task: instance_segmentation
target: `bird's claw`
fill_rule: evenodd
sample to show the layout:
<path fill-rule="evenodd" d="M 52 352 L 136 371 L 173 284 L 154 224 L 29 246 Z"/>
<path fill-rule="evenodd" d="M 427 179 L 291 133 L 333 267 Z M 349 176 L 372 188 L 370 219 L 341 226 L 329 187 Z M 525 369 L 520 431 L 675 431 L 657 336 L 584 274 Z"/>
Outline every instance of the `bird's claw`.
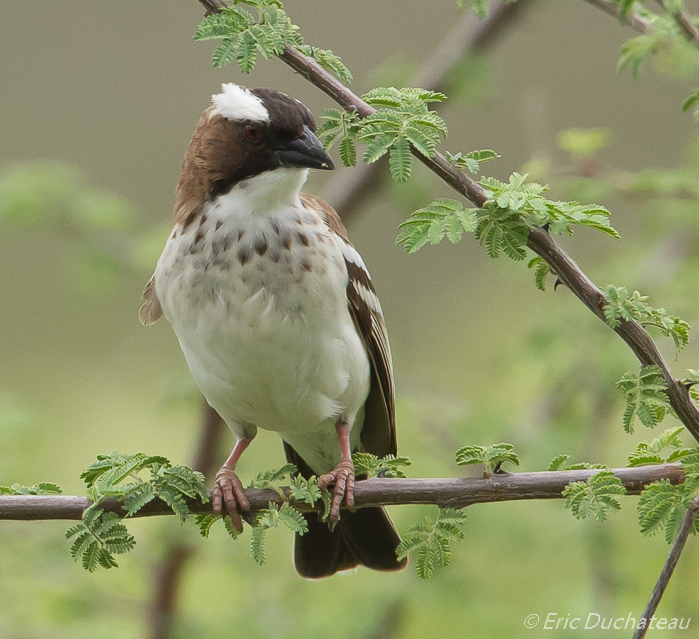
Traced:
<path fill-rule="evenodd" d="M 233 525 L 239 532 L 243 532 L 243 526 L 241 518 L 241 511 L 247 511 L 251 508 L 248 500 L 244 493 L 242 484 L 233 470 L 224 465 L 216 474 L 213 490 L 212 499 L 212 508 L 214 513 L 222 514 L 224 505 Z"/>
<path fill-rule="evenodd" d="M 322 476 L 317 482 L 322 491 L 327 488 L 330 484 L 334 484 L 333 493 L 329 516 L 330 522 L 337 522 L 340 517 L 340 508 L 343 502 L 349 508 L 354 508 L 354 494 L 355 472 L 354 466 L 351 460 L 342 460 L 333 471 Z"/>

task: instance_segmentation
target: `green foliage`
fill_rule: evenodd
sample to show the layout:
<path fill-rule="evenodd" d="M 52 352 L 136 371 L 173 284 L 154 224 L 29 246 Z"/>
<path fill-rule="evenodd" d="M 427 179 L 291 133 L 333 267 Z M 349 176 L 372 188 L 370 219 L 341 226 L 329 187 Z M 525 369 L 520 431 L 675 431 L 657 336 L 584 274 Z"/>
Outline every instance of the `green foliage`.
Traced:
<path fill-rule="evenodd" d="M 117 513 L 107 513 L 98 507 L 106 497 L 113 497 L 121 502 L 128 516 L 132 516 L 148 503 L 157 497 L 166 503 L 183 523 L 189 514 L 187 499 L 198 499 L 205 503 L 209 502 L 209 495 L 202 474 L 186 466 L 180 465 L 173 466 L 167 458 L 160 456 L 150 456 L 140 453 L 129 455 L 114 451 L 108 455 L 98 455 L 97 461 L 84 470 L 81 477 L 87 484 L 93 505 L 85 511 L 82 523 L 71 528 L 66 535 L 70 538 L 75 537 L 72 553 L 74 558 L 82 558 L 83 566 L 92 572 L 98 565 L 107 568 L 117 566 L 112 554 L 126 552 L 135 545 L 135 541 L 120 521 Z M 142 478 L 139 473 L 148 471 L 149 479 Z"/>
<path fill-rule="evenodd" d="M 685 474 L 685 480 L 683 484 L 674 486 L 666 479 L 655 482 L 646 487 L 641 495 L 638 505 L 638 514 L 641 533 L 648 535 L 653 535 L 660 531 L 664 531 L 667 543 L 671 543 L 674 538 L 688 505 L 699 493 L 699 448 L 694 448 L 686 451 L 681 460 Z M 695 534 L 699 529 L 699 525 L 695 519 L 691 532 Z"/>
<path fill-rule="evenodd" d="M 479 222 L 474 235 L 484 245 L 490 257 L 497 258 L 503 253 L 514 260 L 523 260 L 526 256 L 526 246 L 529 225 L 548 228 L 552 232 L 558 234 L 565 233 L 572 234 L 574 225 L 586 226 L 617 238 L 617 232 L 609 225 L 608 212 L 605 208 L 595 205 L 580 205 L 575 202 L 556 202 L 546 199 L 541 195 L 549 188 L 539 184 L 526 182 L 526 176 L 514 172 L 507 183 L 491 178 L 483 178 L 479 183 L 485 188 L 488 201 L 484 207 L 475 211 Z M 544 268 L 540 266 L 537 286 L 543 285 Z M 536 261 L 529 264 L 539 265 Z"/>
<path fill-rule="evenodd" d="M 550 471 L 554 471 L 565 470 L 565 463 L 570 457 L 570 455 L 562 454 L 553 459 L 546 470 Z"/>
<path fill-rule="evenodd" d="M 624 43 L 621 48 L 621 56 L 618 65 L 618 71 L 629 68 L 634 78 L 637 77 L 642 64 L 646 57 L 658 53 L 663 43 L 664 35 L 657 33 L 645 34 L 631 39 Z"/>
<path fill-rule="evenodd" d="M 212 57 L 213 65 L 218 68 L 225 66 L 236 60 L 242 73 L 250 73 L 255 67 L 258 53 L 267 59 L 282 53 L 286 44 L 301 46 L 302 41 L 297 32 L 299 28 L 291 23 L 278 0 L 233 0 L 232 5 L 221 9 L 221 11 L 205 17 L 199 25 L 193 39 L 199 41 L 218 39 L 223 41 L 215 50 Z M 257 17 L 240 5 L 246 5 L 257 11 Z"/>
<path fill-rule="evenodd" d="M 268 509 L 262 510 L 256 518 L 251 537 L 251 554 L 254 561 L 261 566 L 265 561 L 265 553 L 264 548 L 266 532 L 272 528 L 276 528 L 283 525 L 302 536 L 308 529 L 307 524 L 302 514 L 287 503 L 285 503 L 280 507 L 270 501 Z"/>
<path fill-rule="evenodd" d="M 572 226 L 582 225 L 618 238 L 616 231 L 609 225 L 609 212 L 601 206 L 547 200 L 542 195 L 548 187 L 533 183 L 526 183 L 526 176 L 514 173 L 507 184 L 492 178 L 483 178 L 480 183 L 485 188 L 489 201 L 483 208 L 466 211 L 461 203 L 451 199 L 441 198 L 416 211 L 400 226 L 402 230 L 395 243 L 402 244 L 412 254 L 428 243 L 437 244 L 446 236 L 453 244 L 461 240 L 464 232 L 473 232 L 492 258 L 497 258 L 503 253 L 515 260 L 523 260 L 527 254 L 528 225 L 545 226 L 554 234 L 572 233 Z M 327 150 L 339 140 L 341 160 L 345 166 L 354 166 L 356 162 L 355 141 L 368 144 L 362 160 L 372 164 L 389 153 L 389 167 L 394 179 L 399 182 L 407 181 L 411 173 L 411 147 L 427 157 L 434 157 L 441 133 L 445 137 L 448 129 L 442 118 L 428 108 L 429 103 L 444 100 L 444 94 L 418 89 L 383 87 L 374 89 L 363 96 L 364 101 L 376 108 L 376 112 L 361 120 L 355 112 L 345 112 L 335 109 L 326 110 L 323 124 L 317 132 Z M 481 162 L 494 159 L 499 156 L 492 150 L 481 150 L 465 154 L 447 154 L 449 161 L 461 170 L 479 171 Z M 534 260 L 537 286 L 543 289 L 548 266 Z"/>
<path fill-rule="evenodd" d="M 233 525 L 230 517 L 218 514 L 210 513 L 203 513 L 196 516 L 195 521 L 200 530 L 200 533 L 203 537 L 208 538 L 212 527 L 216 522 L 222 520 L 224 523 L 224 528 L 232 539 L 236 540 L 242 534 Z"/>
<path fill-rule="evenodd" d="M 323 68 L 332 73 L 345 84 L 351 84 L 352 80 L 352 75 L 348 68 L 344 65 L 339 56 L 335 55 L 331 50 L 327 50 L 321 49 L 307 45 L 299 45 L 296 48 L 306 55 L 315 59 Z"/>
<path fill-rule="evenodd" d="M 372 454 L 359 452 L 353 454 L 352 458 L 355 466 L 355 472 L 357 476 L 365 475 L 369 478 L 378 476 L 392 478 L 405 478 L 406 476 L 400 467 L 406 467 L 412 464 L 411 460 L 407 457 L 398 457 L 391 455 L 380 458 Z"/>
<path fill-rule="evenodd" d="M 591 516 L 600 521 L 605 521 L 610 511 L 621 509 L 619 495 L 626 495 L 626 490 L 621 482 L 609 468 L 594 474 L 585 482 L 571 482 L 562 493 L 566 500 L 565 507 L 570 508 L 576 519 L 585 519 Z"/>
<path fill-rule="evenodd" d="M 284 526 L 301 535 L 308 531 L 308 525 L 302 514 L 287 502 L 280 507 L 270 501 L 269 507 L 257 513 L 250 537 L 250 553 L 254 562 L 261 565 L 265 562 L 265 542 L 267 531 L 271 528 L 276 528 Z M 234 528 L 230 518 L 208 513 L 197 516 L 196 522 L 203 537 L 208 537 L 212 526 L 218 521 L 223 520 L 227 532 L 233 539 L 237 539 L 241 534 Z"/>
<path fill-rule="evenodd" d="M 546 279 L 550 271 L 549 265 L 539 256 L 536 256 L 528 262 L 527 267 L 534 269 L 535 277 L 535 284 L 538 289 L 542 291 L 546 291 Z"/>
<path fill-rule="evenodd" d="M 607 466 L 603 464 L 594 464 L 586 462 L 580 462 L 572 464 L 566 464 L 571 455 L 562 454 L 552 460 L 547 469 L 549 471 L 561 471 L 576 470 L 593 469 L 597 468 L 606 470 Z"/>
<path fill-rule="evenodd" d="M 116 513 L 107 513 L 93 505 L 84 512 L 82 521 L 69 529 L 66 533 L 66 538 L 72 541 L 71 554 L 75 560 L 81 559 L 84 568 L 92 573 L 99 565 L 106 569 L 119 566 L 114 558 L 114 554 L 122 554 L 132 549 L 135 545 L 135 539 L 128 532 Z"/>
<path fill-rule="evenodd" d="M 317 132 L 327 150 L 340 139 L 340 155 L 345 166 L 353 166 L 356 162 L 355 141 L 368 145 L 362 160 L 368 163 L 375 162 L 388 153 L 390 170 L 396 181 L 403 182 L 410 178 L 412 163 L 410 145 L 426 157 L 434 157 L 440 136 L 447 136 L 447 128 L 443 119 L 428 107 L 429 103 L 445 100 L 444 94 L 421 89 L 409 88 L 380 87 L 372 90 L 361 97 L 376 109 L 374 113 L 361 120 L 352 112 L 343 113 L 336 109 L 326 110 L 323 117 L 326 121 Z"/>
<path fill-rule="evenodd" d="M 249 488 L 264 489 L 272 489 L 278 492 L 283 498 L 283 493 L 276 484 L 284 480 L 288 477 L 290 479 L 298 472 L 294 464 L 288 463 L 278 469 L 273 469 L 261 471 L 256 476 L 249 485 Z"/>
<path fill-rule="evenodd" d="M 325 149 L 329 150 L 336 141 L 340 140 L 340 155 L 344 166 L 356 166 L 356 149 L 355 140 L 360 127 L 358 115 L 352 111 L 341 111 L 337 109 L 327 109 L 322 117 L 325 121 L 317 130 L 318 137 L 322 140 Z"/>
<path fill-rule="evenodd" d="M 460 152 L 453 154 L 446 152 L 445 155 L 448 161 L 459 169 L 468 171 L 476 175 L 480 170 L 480 163 L 502 157 L 494 151 L 486 149 L 484 150 L 478 150 L 463 154 Z"/>
<path fill-rule="evenodd" d="M 465 522 L 466 514 L 460 510 L 450 509 L 440 509 L 435 522 L 427 517 L 422 521 L 412 525 L 409 532 L 405 535 L 396 550 L 398 558 L 402 559 L 412 552 L 416 552 L 416 572 L 421 579 L 429 579 L 437 568 L 448 566 L 452 558 L 451 541 L 464 539 L 464 534 L 460 528 Z"/>
<path fill-rule="evenodd" d="M 649 10 L 644 3 L 633 0 L 619 0 L 622 21 L 631 16 L 638 16 L 653 27 L 650 32 L 631 39 L 622 44 L 618 70 L 629 69 L 634 77 L 637 77 L 646 59 L 652 56 L 669 60 L 669 65 L 674 73 L 683 72 L 695 72 L 699 62 L 699 55 L 694 41 L 686 36 L 673 14 L 683 10 L 683 2 L 676 0 L 659 3 L 663 10 L 663 13 L 655 13 Z M 683 112 L 695 107 L 694 115 L 699 118 L 699 109 L 695 108 L 699 100 L 699 90 L 688 97 L 682 105 Z M 690 18 L 695 24 L 697 19 Z"/>
<path fill-rule="evenodd" d="M 643 366 L 638 373 L 632 372 L 625 373 L 615 386 L 625 394 L 626 406 L 623 417 L 624 430 L 629 433 L 634 433 L 633 422 L 637 417 L 646 427 L 653 427 L 663 419 L 666 413 L 672 410 L 665 392 L 667 385 L 658 366 Z"/>
<path fill-rule="evenodd" d="M 699 89 L 698 89 L 684 101 L 682 105 L 682 111 L 687 111 L 692 108 L 696 106 L 699 101 Z M 695 109 L 694 113 L 695 117 L 699 116 L 699 110 Z"/>
<path fill-rule="evenodd" d="M 284 500 L 287 496 L 278 483 L 290 479 L 289 494 L 291 501 L 313 505 L 320 499 L 325 503 L 325 520 L 329 512 L 331 497 L 329 491 L 320 491 L 316 476 L 306 479 L 297 474 L 297 468 L 289 463 L 278 469 L 261 471 L 251 483 L 250 488 L 276 490 Z M 303 515 L 288 502 L 283 503 L 281 507 L 269 501 L 269 507 L 258 512 L 252 525 L 251 538 L 251 555 L 253 560 L 260 565 L 265 562 L 265 543 L 267 530 L 282 525 L 302 535 L 307 531 L 307 525 Z M 242 534 L 233 527 L 230 517 L 208 513 L 197 515 L 196 522 L 203 537 L 208 537 L 212 527 L 217 521 L 222 520 L 228 533 L 235 540 Z"/>
<path fill-rule="evenodd" d="M 489 477 L 495 472 L 499 472 L 501 465 L 505 462 L 509 462 L 517 466 L 521 463 L 518 456 L 514 451 L 514 445 L 507 443 L 501 443 L 487 446 L 465 446 L 459 449 L 456 453 L 456 463 L 460 466 L 466 465 L 481 464 L 485 465 L 485 475 Z"/>
<path fill-rule="evenodd" d="M 609 210 L 598 205 L 581 205 L 576 202 L 561 202 L 548 200 L 541 195 L 548 190 L 548 186 L 526 182 L 527 175 L 513 173 L 507 183 L 491 178 L 483 178 L 479 183 L 484 187 L 491 206 L 517 214 L 527 224 L 540 227 L 546 226 L 552 233 L 560 235 L 564 233 L 573 235 L 573 225 L 586 226 L 616 238 L 620 235 L 609 225 Z"/>
<path fill-rule="evenodd" d="M 258 54 L 267 59 L 283 54 L 285 45 L 292 46 L 305 55 L 314 58 L 320 66 L 334 74 L 345 84 L 351 83 L 352 76 L 349 70 L 332 51 L 321 49 L 304 44 L 296 25 L 292 24 L 279 0 L 233 0 L 230 5 L 204 18 L 198 27 L 193 37 L 195 41 L 222 40 L 212 55 L 213 66 L 219 68 L 227 65 L 235 60 L 243 73 L 250 73 L 255 67 Z M 257 17 L 242 6 L 246 5 L 257 12 Z"/>
<path fill-rule="evenodd" d="M 479 18 L 484 19 L 488 17 L 490 12 L 490 0 L 456 0 L 457 9 L 461 9 L 470 3 L 472 12 Z M 515 2 L 518 0 L 505 0 L 505 2 Z"/>
<path fill-rule="evenodd" d="M 580 158 L 588 158 L 593 156 L 602 149 L 609 145 L 610 137 L 610 133 L 609 129 L 603 128 L 593 128 L 591 129 L 568 129 L 560 132 L 557 137 L 557 143 L 559 147 Z"/>
<path fill-rule="evenodd" d="M 98 460 L 86 469 L 81 475 L 91 492 L 94 501 L 98 502 L 108 496 L 115 497 L 123 502 L 129 516 L 133 515 L 145 505 L 156 497 L 164 501 L 183 522 L 189 513 L 186 498 L 199 499 L 205 503 L 209 501 L 209 495 L 202 474 L 186 466 L 172 466 L 169 460 L 161 456 L 148 456 L 142 453 L 127 455 L 114 451 L 108 455 L 98 455 Z M 139 476 L 140 471 L 149 470 L 150 480 L 145 480 Z"/>
<path fill-rule="evenodd" d="M 300 475 L 296 475 L 292 480 L 289 487 L 291 499 L 296 502 L 301 502 L 313 505 L 319 500 L 323 498 L 323 492 L 328 493 L 328 491 L 321 491 L 318 485 L 317 478 L 314 476 L 309 479 L 305 479 Z"/>
<path fill-rule="evenodd" d="M 476 217 L 474 209 L 465 209 L 461 203 L 455 200 L 446 198 L 439 198 L 426 207 L 413 212 L 407 220 L 398 226 L 403 230 L 395 240 L 396 245 L 403 244 L 407 253 L 414 253 L 427 243 L 438 244 L 446 236 L 452 244 L 460 241 L 464 232 L 470 233 L 476 231 Z"/>
<path fill-rule="evenodd" d="M 16 483 L 9 486 L 4 486 L 0 485 L 0 495 L 54 495 L 63 493 L 62 490 L 56 483 L 42 482 L 31 486 L 27 486 Z"/>
<path fill-rule="evenodd" d="M 679 434 L 684 431 L 684 427 L 680 426 L 672 429 L 667 429 L 656 438 L 649 443 L 643 441 L 637 444 L 636 450 L 628 456 L 628 466 L 640 466 L 652 464 L 658 464 L 671 463 L 676 461 L 688 454 L 689 450 L 684 448 Z M 674 449 L 669 455 L 665 456 L 661 454 L 664 449 L 668 447 Z"/>
<path fill-rule="evenodd" d="M 488 17 L 490 8 L 490 0 L 473 0 L 472 5 L 472 10 L 476 16 L 480 18 L 484 18 Z M 457 6 L 463 6 L 465 0 L 457 0 Z"/>
<path fill-rule="evenodd" d="M 630 296 L 626 287 L 616 287 L 609 285 L 603 289 L 606 302 L 604 312 L 607 323 L 612 328 L 616 328 L 621 325 L 621 321 L 638 321 L 642 326 L 658 328 L 665 337 L 672 337 L 677 354 L 688 344 L 690 327 L 688 323 L 677 317 L 667 314 L 666 310 L 662 308 L 656 309 L 647 304 L 648 296 L 643 296 L 636 290 Z"/>
<path fill-rule="evenodd" d="M 99 296 L 117 283 L 120 270 L 141 267 L 137 263 L 139 239 L 125 236 L 125 232 L 133 218 L 132 207 L 123 198 L 86 186 L 79 171 L 74 167 L 56 162 L 43 161 L 29 164 L 19 164 L 9 167 L 0 173 L 0 224 L 23 229 L 39 229 L 44 233 L 54 233 L 60 237 L 59 244 L 64 248 L 67 259 L 65 276 L 72 288 L 83 295 Z M 158 235 L 158 245 L 162 250 L 162 235 Z M 148 259 L 150 269 L 152 257 Z"/>

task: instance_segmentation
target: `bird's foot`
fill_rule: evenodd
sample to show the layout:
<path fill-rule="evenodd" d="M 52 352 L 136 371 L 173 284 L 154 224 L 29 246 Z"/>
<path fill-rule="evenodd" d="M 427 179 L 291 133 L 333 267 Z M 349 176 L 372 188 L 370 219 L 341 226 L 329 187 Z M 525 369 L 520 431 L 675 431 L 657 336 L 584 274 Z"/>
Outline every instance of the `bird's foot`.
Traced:
<path fill-rule="evenodd" d="M 251 508 L 248 500 L 244 493 L 242 484 L 233 470 L 224 464 L 215 476 L 212 499 L 212 508 L 215 513 L 222 514 L 224 505 L 233 525 L 239 532 L 243 532 L 243 526 L 241 518 L 241 511 L 247 511 Z"/>
<path fill-rule="evenodd" d="M 353 462 L 349 458 L 341 461 L 334 470 L 320 477 L 318 484 L 322 491 L 330 485 L 334 483 L 333 496 L 330 509 L 329 520 L 336 523 L 340 517 L 340 508 L 343 502 L 349 508 L 354 508 L 354 494 L 355 470 Z"/>

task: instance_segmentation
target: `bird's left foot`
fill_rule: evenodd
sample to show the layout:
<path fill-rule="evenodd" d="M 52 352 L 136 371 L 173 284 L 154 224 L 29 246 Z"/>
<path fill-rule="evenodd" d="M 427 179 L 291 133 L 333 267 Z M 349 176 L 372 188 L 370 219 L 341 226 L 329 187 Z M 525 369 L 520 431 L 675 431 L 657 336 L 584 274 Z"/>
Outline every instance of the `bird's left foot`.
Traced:
<path fill-rule="evenodd" d="M 330 509 L 329 520 L 336 523 L 340 517 L 340 509 L 343 502 L 349 508 L 354 508 L 354 496 L 355 470 L 353 462 L 350 460 L 342 460 L 334 470 L 320 477 L 318 481 L 319 487 L 323 490 L 327 488 L 330 484 L 334 484 L 333 492 L 333 496 Z"/>

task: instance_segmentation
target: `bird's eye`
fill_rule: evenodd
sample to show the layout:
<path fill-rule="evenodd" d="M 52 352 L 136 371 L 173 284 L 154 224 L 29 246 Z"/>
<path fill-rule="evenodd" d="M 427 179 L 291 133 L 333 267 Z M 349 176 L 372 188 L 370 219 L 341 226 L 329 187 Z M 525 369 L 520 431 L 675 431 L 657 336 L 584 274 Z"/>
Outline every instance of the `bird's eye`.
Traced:
<path fill-rule="evenodd" d="M 244 134 L 247 139 L 251 141 L 255 142 L 260 140 L 262 136 L 262 132 L 261 128 L 249 124 L 244 127 Z"/>

